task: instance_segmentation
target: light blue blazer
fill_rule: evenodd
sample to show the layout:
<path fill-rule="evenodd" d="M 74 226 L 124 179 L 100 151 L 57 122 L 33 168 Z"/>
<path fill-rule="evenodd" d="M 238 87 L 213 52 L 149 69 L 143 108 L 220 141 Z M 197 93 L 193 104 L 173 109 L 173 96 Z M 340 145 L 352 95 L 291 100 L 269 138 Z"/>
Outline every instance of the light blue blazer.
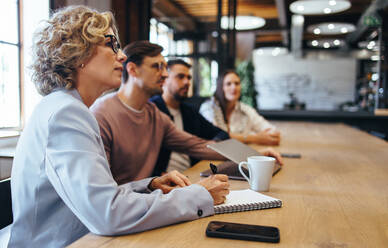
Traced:
<path fill-rule="evenodd" d="M 214 214 L 212 197 L 206 189 L 196 184 L 183 188 L 173 190 L 168 194 L 163 194 L 161 190 L 156 190 L 150 193 L 147 188 L 151 178 L 125 184 L 118 186 L 111 174 L 100 135 L 97 121 L 83 102 L 77 90 L 58 90 L 44 97 L 34 111 L 19 140 L 13 165 L 11 178 L 12 198 L 14 222 L 11 227 L 8 247 L 63 247 L 78 239 L 90 231 L 100 235 L 117 235 L 138 232 L 178 222 L 190 220 Z"/>

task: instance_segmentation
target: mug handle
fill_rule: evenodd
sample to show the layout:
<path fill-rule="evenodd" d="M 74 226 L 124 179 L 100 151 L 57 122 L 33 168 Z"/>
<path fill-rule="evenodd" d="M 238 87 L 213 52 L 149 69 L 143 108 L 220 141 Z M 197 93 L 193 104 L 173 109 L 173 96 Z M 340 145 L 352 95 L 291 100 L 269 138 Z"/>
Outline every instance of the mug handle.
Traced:
<path fill-rule="evenodd" d="M 243 176 L 248 182 L 250 185 L 250 181 L 249 179 L 243 171 L 242 169 L 242 165 L 244 165 L 244 164 L 248 166 L 248 163 L 244 161 L 245 162 L 240 162 L 238 166 L 238 168 L 240 172 Z"/>

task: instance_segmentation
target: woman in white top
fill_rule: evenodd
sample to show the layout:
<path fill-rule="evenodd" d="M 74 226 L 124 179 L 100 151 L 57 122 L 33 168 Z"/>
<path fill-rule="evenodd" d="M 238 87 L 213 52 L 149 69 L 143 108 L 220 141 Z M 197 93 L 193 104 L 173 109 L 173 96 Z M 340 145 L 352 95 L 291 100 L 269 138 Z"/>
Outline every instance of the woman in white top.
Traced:
<path fill-rule="evenodd" d="M 255 109 L 239 101 L 241 94 L 241 86 L 240 79 L 237 73 L 232 70 L 228 70 L 221 75 L 218 79 L 216 91 L 213 98 L 203 103 L 200 108 L 200 112 L 202 115 L 216 126 L 228 132 L 231 137 L 245 143 L 253 143 L 265 145 L 279 145 L 280 139 L 280 134 L 274 126 L 257 113 Z"/>

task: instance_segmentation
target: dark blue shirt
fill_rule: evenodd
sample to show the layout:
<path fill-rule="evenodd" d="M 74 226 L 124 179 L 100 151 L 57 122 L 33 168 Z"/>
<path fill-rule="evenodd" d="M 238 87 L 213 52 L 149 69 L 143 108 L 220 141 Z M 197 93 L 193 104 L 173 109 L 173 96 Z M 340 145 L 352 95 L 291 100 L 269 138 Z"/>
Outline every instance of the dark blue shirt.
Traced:
<path fill-rule="evenodd" d="M 193 107 L 183 101 L 180 105 L 180 111 L 182 116 L 183 126 L 184 131 L 197 136 L 204 139 L 211 140 L 224 140 L 229 138 L 228 133 L 213 125 L 208 121 L 197 111 Z M 154 176 L 158 176 L 167 169 L 168 163 L 170 159 L 171 151 L 163 147 L 161 147 L 157 162 L 153 174 Z M 160 95 L 150 98 L 150 102 L 153 102 L 160 110 L 166 114 L 173 120 L 173 117 L 169 111 L 163 99 Z M 198 159 L 191 157 L 190 158 L 191 165 L 193 165 L 199 161 Z"/>

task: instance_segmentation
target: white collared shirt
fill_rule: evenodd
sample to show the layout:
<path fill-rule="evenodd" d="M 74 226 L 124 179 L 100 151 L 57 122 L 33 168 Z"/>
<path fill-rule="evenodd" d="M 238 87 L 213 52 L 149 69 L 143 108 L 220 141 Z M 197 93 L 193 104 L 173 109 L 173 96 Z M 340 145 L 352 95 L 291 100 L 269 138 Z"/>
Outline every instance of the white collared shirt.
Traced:
<path fill-rule="evenodd" d="M 236 105 L 230 117 L 229 123 L 225 122 L 221 107 L 216 99 L 214 97 L 204 102 L 201 106 L 199 112 L 210 122 L 214 125 L 222 129 L 227 132 L 245 135 L 253 134 L 267 129 L 275 130 L 276 128 L 266 120 L 260 115 L 259 115 L 255 109 L 248 105 L 239 101 Z"/>

